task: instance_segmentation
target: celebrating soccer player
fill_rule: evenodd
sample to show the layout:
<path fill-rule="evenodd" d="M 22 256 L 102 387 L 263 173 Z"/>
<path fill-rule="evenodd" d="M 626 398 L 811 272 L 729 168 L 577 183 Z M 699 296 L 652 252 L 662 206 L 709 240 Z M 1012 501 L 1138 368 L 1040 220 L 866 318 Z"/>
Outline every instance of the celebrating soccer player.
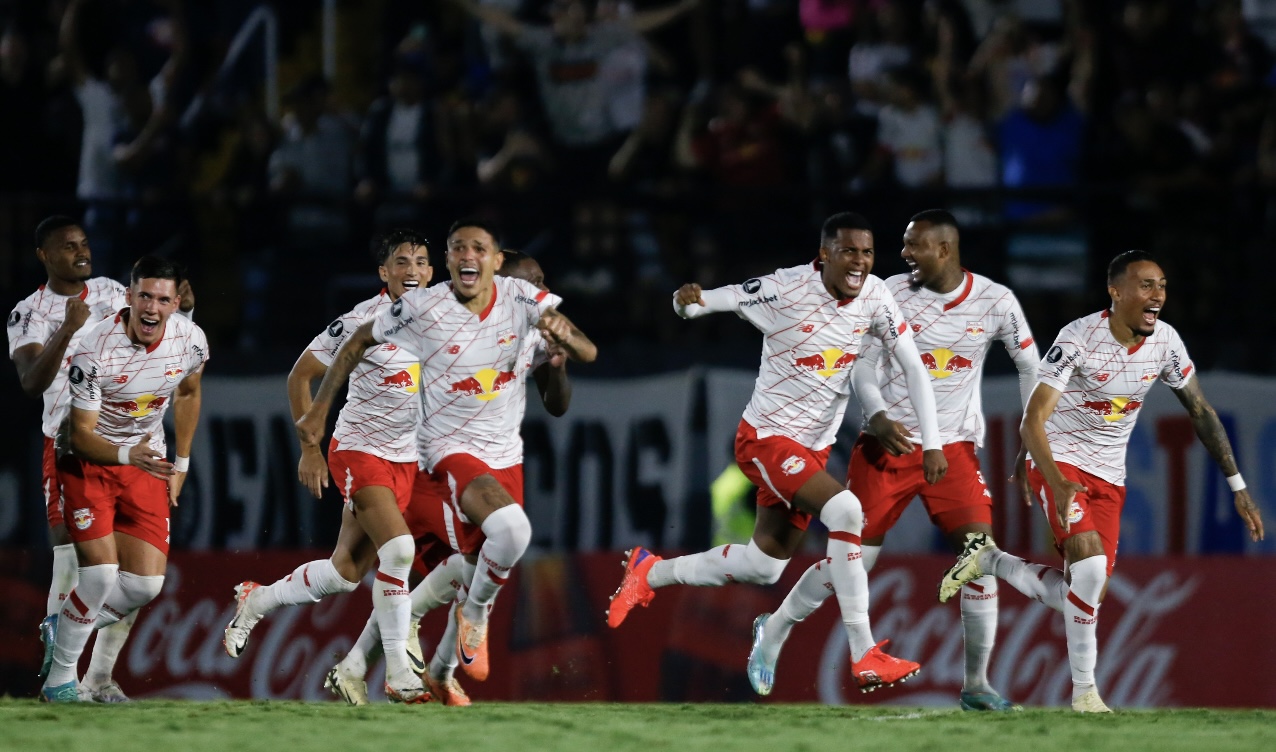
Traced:
<path fill-rule="evenodd" d="M 354 331 L 333 360 L 308 411 L 296 423 L 302 443 L 318 442 L 335 393 L 367 348 L 389 343 L 417 354 L 426 420 L 421 424 L 420 463 L 431 474 L 431 482 L 446 490 L 447 515 L 461 552 L 479 556 L 464 605 L 456 609 L 457 649 L 463 668 L 474 678 L 485 679 L 489 670 L 486 638 L 490 605 L 530 542 L 531 528 L 523 509 L 522 442 L 518 429 L 522 414 L 525 379 L 532 366 L 523 349 L 534 328 L 574 360 L 589 362 L 596 358 L 596 347 L 555 307 L 561 299 L 522 280 L 495 276 L 504 259 L 496 233 L 482 220 L 459 220 L 448 232 L 447 262 L 450 282 L 410 293 Z"/>
<path fill-rule="evenodd" d="M 127 296 L 128 307 L 85 332 L 72 357 L 67 377 L 71 396 L 65 443 L 58 446 L 57 474 L 63 490 L 64 519 L 78 555 L 80 577 L 62 605 L 50 670 L 42 689 L 42 699 L 54 702 L 77 702 L 77 663 L 91 631 L 128 618 L 161 592 L 169 544 L 169 507 L 177 503 L 186 474 L 200 407 L 200 377 L 209 352 L 204 331 L 182 316 L 173 316 L 180 304 L 181 275 L 174 263 L 148 255 L 134 264 Z M 167 461 L 162 419 L 172 403 L 177 456 Z"/>
<path fill-rule="evenodd" d="M 950 469 L 941 481 L 928 485 L 917 446 L 921 423 L 909 397 L 905 372 L 884 356 L 878 339 L 866 339 L 851 380 L 866 417 L 865 429 L 853 448 L 846 486 L 859 497 L 864 508 L 863 553 L 865 570 L 872 571 L 886 536 L 913 498 L 920 494 L 931 520 L 940 528 L 956 553 L 964 549 L 967 533 L 991 533 L 991 500 L 974 451 L 983 441 L 984 426 L 979 389 L 985 358 L 994 341 L 1001 341 L 1018 367 L 1021 397 L 1025 403 L 1035 383 L 1038 353 L 1019 303 L 1010 289 L 961 268 L 957 220 L 945 210 L 929 210 L 913 216 L 905 231 L 901 255 L 912 271 L 885 280 L 911 329 L 934 390 L 943 450 Z M 1017 710 L 989 685 L 987 669 L 996 634 L 998 611 L 996 579 L 987 575 L 965 586 L 960 606 L 965 640 L 965 678 L 959 704 L 966 710 Z M 755 691 L 766 696 L 772 689 L 778 655 L 794 624 L 808 617 L 830 594 L 831 580 L 826 565 L 810 566 L 775 613 L 759 615 L 754 626 L 754 644 L 748 660 L 748 675 Z"/>
<path fill-rule="evenodd" d="M 386 659 L 386 696 L 393 702 L 416 704 L 430 699 L 418 673 L 424 662 L 410 620 L 407 580 L 415 547 L 402 513 L 411 499 L 417 454 L 415 435 L 420 416 L 420 374 L 416 355 L 392 344 L 376 344 L 362 349 L 350 376 L 347 403 L 341 409 L 325 462 L 318 440 L 302 441 L 298 473 L 300 481 L 319 499 L 329 482 L 329 469 L 345 501 L 337 544 L 330 558 L 301 564 L 293 573 L 266 587 L 249 580 L 236 586 L 236 614 L 225 630 L 224 647 L 233 658 L 243 654 L 251 631 L 260 619 L 281 606 L 320 601 L 325 596 L 356 590 L 359 580 L 379 561 L 373 592 L 373 609 Z M 311 408 L 311 382 L 324 377 L 346 338 L 384 310 L 399 306 L 405 292 L 427 285 L 433 275 L 425 238 L 410 230 L 394 230 L 382 237 L 375 246 L 379 275 L 387 288 L 331 323 L 301 355 L 288 376 L 289 403 L 295 420 Z M 415 667 L 408 655 L 415 646 Z M 326 685 L 335 681 L 330 672 Z"/>
<path fill-rule="evenodd" d="M 454 547 L 449 531 L 462 527 L 450 511 L 450 489 L 431 481 L 429 473 L 421 469 L 413 488 L 413 499 L 404 515 L 418 546 L 411 579 L 414 585 L 411 595 L 413 625 L 430 611 L 449 604 L 455 610 L 463 602 L 475 569 L 476 557 L 473 545 L 464 555 Z M 571 389 L 566 370 L 566 354 L 561 348 L 548 344 L 538 330 L 532 328 L 522 346 L 522 358 L 531 369 L 547 412 L 557 417 L 565 413 L 570 403 Z M 364 677 L 381 644 L 375 619 L 370 619 L 348 655 L 330 671 L 325 686 L 352 705 L 367 704 Z M 428 666 L 422 665 L 420 672 L 434 699 L 450 706 L 467 706 L 472 703 L 454 675 L 457 664 L 455 613 L 450 613 L 444 633 Z M 497 274 L 523 279 L 545 292 L 543 270 L 533 257 L 505 248 L 502 252 L 504 261 Z M 510 419 L 513 424 L 521 425 L 526 392 L 510 392 L 510 399 L 520 402 Z"/>
<path fill-rule="evenodd" d="M 674 584 L 716 586 L 731 582 L 775 584 L 797 547 L 813 515 L 829 529 L 826 566 L 848 636 L 853 676 L 862 692 L 901 681 L 920 671 L 917 663 L 892 657 L 873 641 L 868 614 L 869 592 L 861 545 L 864 516 L 859 499 L 823 469 L 848 403 L 852 368 L 866 332 L 878 339 L 903 374 L 921 426 L 923 475 L 928 483 L 938 482 L 947 471 L 930 383 L 907 325 L 885 283 L 870 274 L 874 259 L 873 232 L 867 220 L 851 212 L 832 216 L 823 224 L 818 259 L 812 264 L 783 269 L 739 285 L 704 291 L 696 284 L 685 285 L 674 294 L 674 309 L 686 319 L 714 312 L 734 312 L 765 333 L 761 370 L 736 436 L 735 457 L 742 471 L 758 488 L 758 511 L 753 536 L 747 546 L 729 545 L 665 561 L 639 546 L 629 552 L 622 583 L 610 603 L 608 624 L 617 628 L 634 606 L 649 604 L 656 588 Z"/>
<path fill-rule="evenodd" d="M 1241 477 L 1226 432 L 1193 375 L 1194 366 L 1176 330 L 1159 319 L 1166 300 L 1166 275 L 1149 253 L 1130 250 L 1115 257 L 1108 267 L 1107 283 L 1112 307 L 1072 322 L 1062 330 L 1040 365 L 1038 380 L 1025 412 L 1020 434 L 1032 460 L 1020 488 L 1029 504 L 1036 498 L 1047 518 L 1069 573 L 1029 563 L 1000 551 L 985 533 L 970 533 L 965 550 L 940 582 L 939 597 L 946 601 L 968 582 L 989 574 L 1001 578 L 1035 599 L 1063 613 L 1073 683 L 1072 708 L 1079 712 L 1110 712 L 1095 685 L 1098 610 L 1116 559 L 1124 487 L 1126 447 L 1147 393 L 1158 379 L 1169 385 L 1188 412 L 1199 438 L 1227 477 L 1239 513 L 1255 542 L 1264 538 L 1261 516 Z"/>

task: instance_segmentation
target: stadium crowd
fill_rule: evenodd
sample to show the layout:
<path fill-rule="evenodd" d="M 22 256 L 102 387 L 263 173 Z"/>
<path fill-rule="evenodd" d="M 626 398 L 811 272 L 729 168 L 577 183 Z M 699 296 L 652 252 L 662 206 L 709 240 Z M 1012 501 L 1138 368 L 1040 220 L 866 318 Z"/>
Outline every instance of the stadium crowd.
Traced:
<path fill-rule="evenodd" d="M 1235 0 L 550 0 L 340 3 L 338 75 L 330 82 L 318 74 L 319 3 L 277 3 L 283 110 L 273 121 L 262 101 L 260 44 L 228 57 L 237 30 L 255 6 L 242 0 L 11 0 L 0 4 L 0 112 L 24 114 L 0 121 L 0 245 L 7 257 L 4 290 L 14 298 L 41 274 L 30 254 L 29 227 L 55 209 L 83 216 L 100 272 L 118 276 L 135 256 L 154 251 L 185 261 L 202 280 L 201 315 L 215 344 L 262 357 L 265 367 L 310 335 L 281 314 L 320 299 L 333 316 L 362 294 L 368 236 L 387 227 L 413 224 L 437 242 L 450 218 L 475 210 L 502 223 L 510 244 L 535 256 L 614 357 L 604 371 L 673 367 L 689 347 L 718 362 L 748 365 L 747 330 L 732 320 L 686 330 L 661 314 L 669 289 L 689 278 L 715 285 L 802 256 L 801 241 L 823 216 L 849 205 L 875 218 L 886 250 L 879 273 L 898 271 L 893 249 L 907 217 L 927 205 L 951 205 L 965 225 L 967 255 L 1024 294 L 1027 313 L 1047 334 L 1093 306 L 1103 258 L 1131 246 L 1155 251 L 1171 272 L 1192 269 L 1193 294 L 1174 315 L 1190 338 L 1222 304 L 1233 305 L 1264 331 L 1276 324 L 1261 299 L 1230 271 L 1260 258 L 1276 230 L 1276 106 L 1272 52 L 1261 33 L 1276 31 L 1273 4 Z M 1247 334 L 1214 334 L 1195 349 L 1203 366 L 1257 371 L 1276 365 L 1268 351 L 1232 346 Z"/>

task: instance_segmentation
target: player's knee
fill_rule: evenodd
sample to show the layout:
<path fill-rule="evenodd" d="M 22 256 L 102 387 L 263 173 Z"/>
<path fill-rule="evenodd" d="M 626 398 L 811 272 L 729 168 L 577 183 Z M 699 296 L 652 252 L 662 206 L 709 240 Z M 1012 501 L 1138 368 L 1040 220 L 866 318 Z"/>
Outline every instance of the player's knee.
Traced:
<path fill-rule="evenodd" d="M 141 608 L 150 602 L 160 594 L 165 580 L 164 575 L 152 576 L 143 576 L 128 572 L 120 572 L 117 587 L 120 591 L 125 608 L 121 610 L 126 614 Z"/>
<path fill-rule="evenodd" d="M 778 581 L 788 563 L 788 559 L 778 559 L 767 555 L 751 540 L 746 549 L 746 558 L 749 564 L 749 582 L 761 585 L 772 585 Z"/>
<path fill-rule="evenodd" d="M 401 535 L 390 539 L 378 549 L 378 555 L 382 568 L 389 568 L 402 570 L 410 567 L 415 553 L 415 547 L 411 535 Z"/>
<path fill-rule="evenodd" d="M 530 543 L 532 531 L 530 523 L 523 509 L 516 505 L 509 505 L 500 508 L 488 516 L 480 527 L 488 539 L 498 543 L 509 553 L 521 556 Z"/>
<path fill-rule="evenodd" d="M 863 510 L 858 498 L 848 490 L 843 490 L 828 500 L 820 512 L 820 520 L 831 531 L 844 532 L 859 535 L 863 527 Z"/>

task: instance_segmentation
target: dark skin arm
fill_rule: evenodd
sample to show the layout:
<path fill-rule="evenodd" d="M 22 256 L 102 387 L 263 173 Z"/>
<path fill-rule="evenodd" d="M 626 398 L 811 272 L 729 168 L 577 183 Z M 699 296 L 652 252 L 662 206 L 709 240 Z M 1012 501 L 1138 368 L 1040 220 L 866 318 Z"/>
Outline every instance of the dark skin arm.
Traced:
<path fill-rule="evenodd" d="M 572 393 L 571 384 L 566 371 L 566 354 L 557 348 L 550 348 L 551 357 L 549 361 L 536 368 L 533 373 L 542 401 L 547 412 L 556 417 L 561 417 L 569 407 Z"/>
<path fill-rule="evenodd" d="M 1198 437 L 1226 477 L 1239 473 L 1230 441 L 1216 413 L 1203 394 L 1198 380 L 1194 378 L 1181 388 L 1172 391 L 1187 411 Z M 1253 541 L 1260 541 L 1265 537 L 1260 511 L 1246 488 L 1234 493 L 1234 503 L 1238 513 L 1244 521 Z"/>
<path fill-rule="evenodd" d="M 597 356 L 597 348 L 568 318 L 551 307 L 545 311 L 536 325 L 548 342 L 561 348 L 573 360 L 585 363 L 593 362 Z"/>
<path fill-rule="evenodd" d="M 40 396 L 52 383 L 65 361 L 66 351 L 72 337 L 87 320 L 90 313 L 89 307 L 78 296 L 67 299 L 65 320 L 45 345 L 33 344 L 24 345 L 13 352 L 13 358 L 24 393 L 29 397 L 35 398 Z"/>

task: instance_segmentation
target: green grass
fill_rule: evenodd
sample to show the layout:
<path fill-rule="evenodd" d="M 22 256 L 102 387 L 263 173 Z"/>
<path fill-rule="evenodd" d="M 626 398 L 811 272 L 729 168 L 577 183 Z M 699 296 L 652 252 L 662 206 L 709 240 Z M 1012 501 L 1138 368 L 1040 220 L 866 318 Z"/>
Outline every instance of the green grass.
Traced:
<path fill-rule="evenodd" d="M 123 706 L 49 706 L 26 700 L 0 700 L 0 750 L 140 750 L 144 752 L 265 751 L 445 750 L 459 752 L 678 750 L 796 752 L 1010 750 L 1089 752 L 1276 750 L 1276 711 L 1195 709 L 1121 712 L 1109 717 L 1082 716 L 1063 710 L 1031 710 L 1011 715 L 972 714 L 956 710 L 884 707 L 838 708 L 814 705 L 536 704 L 487 703 L 466 709 L 427 706 L 405 707 L 384 705 L 354 708 L 330 704 L 287 702 L 216 702 L 146 701 Z"/>

